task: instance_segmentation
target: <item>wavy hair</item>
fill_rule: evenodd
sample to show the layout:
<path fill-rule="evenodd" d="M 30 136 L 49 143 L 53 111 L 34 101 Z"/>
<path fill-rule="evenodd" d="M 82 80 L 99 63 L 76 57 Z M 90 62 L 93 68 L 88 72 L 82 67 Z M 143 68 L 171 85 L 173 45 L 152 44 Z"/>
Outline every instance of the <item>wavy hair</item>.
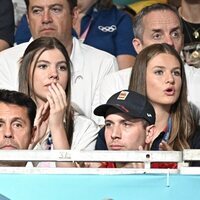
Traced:
<path fill-rule="evenodd" d="M 146 71 L 149 61 L 157 55 L 164 53 L 172 55 L 179 61 L 181 68 L 181 74 L 182 84 L 179 98 L 177 100 L 171 107 L 170 114 L 172 118 L 172 129 L 169 140 L 169 145 L 175 150 L 181 150 L 185 149 L 190 148 L 189 142 L 194 132 L 195 128 L 195 122 L 193 118 L 190 106 L 187 100 L 187 89 L 186 78 L 183 63 L 178 53 L 174 48 L 167 44 L 154 44 L 149 46 L 144 49 L 137 55 L 135 63 L 132 69 L 132 72 L 130 80 L 129 89 L 137 92 L 144 95 L 147 95 L 146 87 L 148 83 L 146 83 Z"/>

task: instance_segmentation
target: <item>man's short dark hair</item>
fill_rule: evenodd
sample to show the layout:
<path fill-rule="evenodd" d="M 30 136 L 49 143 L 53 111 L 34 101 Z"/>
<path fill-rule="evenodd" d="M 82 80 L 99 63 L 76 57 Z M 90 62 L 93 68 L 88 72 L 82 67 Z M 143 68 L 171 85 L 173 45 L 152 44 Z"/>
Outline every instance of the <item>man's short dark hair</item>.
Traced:
<path fill-rule="evenodd" d="M 75 6 L 77 6 L 77 0 L 67 0 L 70 6 L 70 11 L 72 12 Z M 26 5 L 26 9 L 28 10 L 29 6 L 29 0 L 24 0 Z"/>
<path fill-rule="evenodd" d="M 15 91 L 6 90 L 2 89 L 0 89 L 0 103 L 2 102 L 6 104 L 11 104 L 16 105 L 18 106 L 27 108 L 28 114 L 28 115 L 30 122 L 30 123 L 33 128 L 34 123 L 35 115 L 36 117 L 36 112 L 37 108 L 35 102 L 28 96 L 23 93 Z"/>

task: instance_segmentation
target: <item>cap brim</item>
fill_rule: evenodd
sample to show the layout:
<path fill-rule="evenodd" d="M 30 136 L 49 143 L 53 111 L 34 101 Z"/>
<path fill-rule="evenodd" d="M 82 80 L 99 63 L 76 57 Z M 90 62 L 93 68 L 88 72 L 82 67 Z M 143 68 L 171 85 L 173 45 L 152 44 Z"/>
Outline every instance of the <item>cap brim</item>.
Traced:
<path fill-rule="evenodd" d="M 126 112 L 117 105 L 115 104 L 104 104 L 99 106 L 94 110 L 94 114 L 98 116 L 103 116 L 104 118 L 109 108 L 114 108 L 120 111 L 121 112 L 125 113 Z"/>

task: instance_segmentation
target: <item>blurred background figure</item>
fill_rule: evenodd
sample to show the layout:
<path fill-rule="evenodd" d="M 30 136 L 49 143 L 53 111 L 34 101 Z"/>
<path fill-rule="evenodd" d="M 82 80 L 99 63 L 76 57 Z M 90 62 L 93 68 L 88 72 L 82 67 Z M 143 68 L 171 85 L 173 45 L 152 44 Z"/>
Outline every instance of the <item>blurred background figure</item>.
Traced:
<path fill-rule="evenodd" d="M 166 0 L 141 0 L 139 1 L 135 1 L 127 5 L 128 7 L 135 11 L 136 14 L 141 11 L 144 7 L 149 6 L 156 3 L 168 3 L 168 1 Z"/>
<path fill-rule="evenodd" d="M 0 5 L 1 3 L 0 10 L 0 51 L 1 51 L 12 46 L 14 41 L 14 27 L 15 29 L 14 22 L 14 12 L 13 5 L 11 0 L 0 0 Z"/>
<path fill-rule="evenodd" d="M 26 6 L 24 0 L 12 0 L 13 5 L 14 9 L 14 13 L 15 25 L 17 27 L 19 23 L 20 22 L 22 17 L 26 12 Z"/>
<path fill-rule="evenodd" d="M 200 17 L 199 13 L 200 9 L 200 0 L 181 0 L 181 4 L 179 8 L 178 7 L 179 14 L 181 17 L 183 24 L 184 40 L 184 44 L 183 53 L 184 61 L 189 65 L 198 68 L 200 67 Z"/>
<path fill-rule="evenodd" d="M 24 0 L 12 0 L 14 8 L 14 12 L 15 26 L 16 31 L 15 32 L 15 44 L 18 44 L 29 41 L 31 35 L 26 19 L 27 21 L 26 17 L 25 12 L 26 14 L 26 6 Z M 26 26 L 24 25 L 22 24 L 26 24 Z M 20 26 L 20 30 L 19 28 Z"/>
<path fill-rule="evenodd" d="M 77 0 L 78 5 L 76 10 L 75 10 L 73 27 L 75 32 L 75 36 L 79 38 L 83 43 L 87 44 L 116 56 L 120 69 L 130 67 L 134 64 L 134 57 L 136 54 L 132 45 L 133 34 L 132 25 L 132 20 L 130 16 L 126 13 L 117 9 L 117 7 L 113 4 L 112 0 Z"/>

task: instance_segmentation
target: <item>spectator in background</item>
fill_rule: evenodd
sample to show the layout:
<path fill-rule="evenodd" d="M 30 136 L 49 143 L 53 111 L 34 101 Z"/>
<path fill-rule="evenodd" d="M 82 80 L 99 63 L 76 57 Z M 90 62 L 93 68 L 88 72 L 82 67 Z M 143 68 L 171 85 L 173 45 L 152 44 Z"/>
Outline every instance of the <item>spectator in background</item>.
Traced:
<path fill-rule="evenodd" d="M 0 51 L 1 51 L 10 47 L 13 46 L 14 40 L 14 33 L 15 29 L 14 18 L 14 12 L 13 5 L 11 0 L 1 0 L 0 3 L 1 4 L 0 9 Z"/>
<path fill-rule="evenodd" d="M 15 29 L 16 27 L 15 34 L 15 46 L 17 43 L 17 45 L 22 43 L 24 42 L 28 42 L 30 40 L 31 36 L 30 30 L 28 26 L 26 15 L 26 8 L 25 1 L 23 0 L 12 0 L 14 6 L 15 22 Z"/>
<path fill-rule="evenodd" d="M 49 1 L 31 0 L 26 0 L 27 11 L 27 15 L 33 39 L 36 39 L 42 36 L 48 36 L 55 37 L 63 43 L 67 50 L 72 62 L 72 67 L 71 71 L 72 75 L 71 83 L 72 89 L 72 100 L 83 114 L 90 118 L 97 120 L 93 113 L 93 109 L 99 104 L 99 86 L 105 75 L 118 70 L 118 66 L 115 57 L 105 52 L 84 44 L 72 36 L 72 26 L 73 10 L 76 5 L 76 0 L 53 0 Z M 9 49 L 0 53 L 0 88 L 13 89 L 18 90 L 18 79 L 19 61 L 23 54 L 26 48 L 30 42 L 27 42 Z"/>
<path fill-rule="evenodd" d="M 36 113 L 36 106 L 33 100 L 26 95 L 22 93 L 14 91 L 4 90 L 0 90 L 0 150 L 13 150 L 28 149 L 29 145 L 34 142 L 37 130 L 34 126 L 34 121 Z M 1 161 L 0 166 L 25 166 L 27 162 L 11 161 L 13 162 L 7 161 Z"/>
<path fill-rule="evenodd" d="M 183 51 L 184 61 L 189 65 L 198 68 L 200 68 L 200 14 L 199 16 L 200 8 L 200 1 L 198 0 L 181 0 L 181 4 L 178 10 L 182 20 L 183 24 L 184 42 L 184 46 Z"/>
<path fill-rule="evenodd" d="M 31 33 L 28 25 L 26 14 L 24 14 L 21 18 L 16 28 L 15 37 L 15 44 L 18 45 L 22 43 L 27 42 L 29 41 L 31 37 Z"/>
<path fill-rule="evenodd" d="M 41 37 L 31 42 L 25 51 L 24 55 L 23 55 L 19 72 L 19 91 L 20 91 L 30 96 L 36 102 L 38 110 L 35 122 L 36 128 L 42 119 L 43 123 L 43 129 L 38 136 L 37 142 L 32 145 L 32 148 L 45 150 L 56 149 L 93 150 L 95 146 L 97 134 L 99 128 L 93 121 L 75 112 L 71 104 L 71 74 L 70 70 L 71 64 L 66 49 L 56 38 L 50 37 Z M 54 164 L 44 163 L 39 163 L 39 166 L 55 166 Z M 57 166 L 71 166 L 70 163 L 63 164 L 58 161 Z"/>
<path fill-rule="evenodd" d="M 135 11 L 136 14 L 142 10 L 144 8 L 153 4 L 160 3 L 167 3 L 167 0 L 138 0 L 138 1 L 131 3 L 126 6 L 127 7 Z"/>
<path fill-rule="evenodd" d="M 78 7 L 74 10 L 73 25 L 74 31 L 72 33 L 84 43 L 105 51 L 117 57 L 117 60 L 120 68 L 131 67 L 134 62 L 134 57 L 136 54 L 134 48 L 131 44 L 133 37 L 132 22 L 131 18 L 125 13 L 119 10 L 112 4 L 112 0 L 104 1 L 106 0 L 95 1 L 97 0 L 78 0 Z M 31 37 L 31 33 L 28 25 L 26 16 L 24 15 L 16 31 L 15 42 L 18 44 L 28 41 Z"/>
<path fill-rule="evenodd" d="M 199 91 L 200 81 L 200 17 L 199 13 L 200 7 L 200 1 L 198 0 L 181 0 L 181 4 L 178 10 L 183 24 L 184 39 L 183 58 L 185 62 L 185 69 L 187 81 L 188 91 L 188 100 L 193 103 L 196 108 L 194 108 L 194 110 L 199 112 L 200 110 L 200 95 Z"/>
<path fill-rule="evenodd" d="M 23 0 L 12 0 L 14 8 L 14 13 L 15 23 L 15 27 L 17 27 L 19 23 L 19 20 L 20 22 L 22 16 L 26 13 L 26 8 L 25 1 Z"/>
<path fill-rule="evenodd" d="M 73 22 L 73 27 L 75 31 L 75 35 L 84 43 L 105 51 L 117 57 L 118 64 L 120 69 L 126 68 L 132 66 L 134 62 L 134 57 L 136 54 L 133 46 L 131 45 L 133 37 L 132 22 L 131 17 L 123 11 L 119 11 L 112 2 L 112 0 L 77 0 L 78 5 L 75 11 Z"/>

